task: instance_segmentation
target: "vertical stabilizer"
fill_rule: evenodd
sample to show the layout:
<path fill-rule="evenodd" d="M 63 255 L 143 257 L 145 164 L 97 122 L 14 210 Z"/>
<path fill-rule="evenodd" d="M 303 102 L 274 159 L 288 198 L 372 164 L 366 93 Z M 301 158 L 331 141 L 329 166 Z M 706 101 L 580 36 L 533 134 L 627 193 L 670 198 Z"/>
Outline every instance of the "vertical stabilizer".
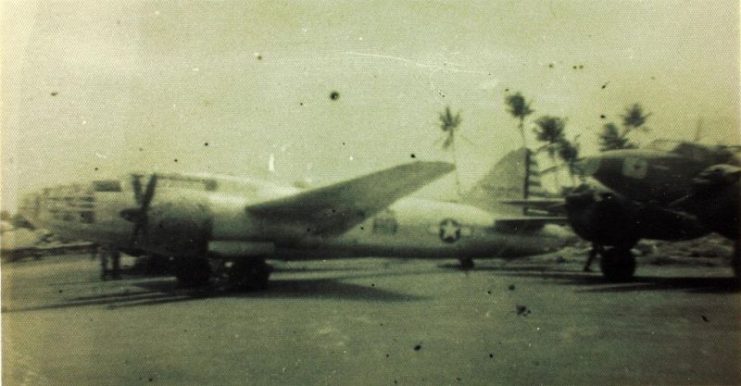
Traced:
<path fill-rule="evenodd" d="M 525 148 L 520 148 L 509 153 L 500 159 L 484 177 L 480 180 L 467 192 L 463 196 L 463 202 L 494 212 L 515 215 L 522 214 L 522 209 L 498 202 L 504 200 L 535 198 L 543 198 L 547 196 L 542 186 L 539 166 L 537 161 L 532 155 L 532 151 Z"/>
<path fill-rule="evenodd" d="M 526 148 L 525 156 L 526 162 L 526 166 L 524 178 L 524 191 L 523 196 L 517 198 L 545 198 L 547 195 L 541 184 L 541 173 L 537 159 L 533 156 L 533 152 Z"/>

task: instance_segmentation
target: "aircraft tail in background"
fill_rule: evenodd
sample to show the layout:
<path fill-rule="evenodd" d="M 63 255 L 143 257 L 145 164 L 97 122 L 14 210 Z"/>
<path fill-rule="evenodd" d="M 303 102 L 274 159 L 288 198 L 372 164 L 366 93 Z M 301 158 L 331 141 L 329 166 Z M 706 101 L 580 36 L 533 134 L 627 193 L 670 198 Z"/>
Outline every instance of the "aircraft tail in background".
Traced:
<path fill-rule="evenodd" d="M 523 181 L 523 188 L 524 192 L 522 198 L 528 199 L 529 198 L 533 199 L 546 198 L 548 195 L 541 185 L 541 170 L 536 159 L 531 150 L 525 148 L 524 156 L 525 160 L 525 173 Z"/>
<path fill-rule="evenodd" d="M 532 155 L 532 151 L 526 148 L 520 148 L 510 152 L 500 159 L 484 177 L 480 180 L 467 192 L 463 196 L 463 202 L 493 212 L 507 214 L 522 214 L 522 209 L 502 202 L 508 200 L 543 199 L 549 197 L 541 184 L 541 175 L 539 166 L 536 159 Z"/>

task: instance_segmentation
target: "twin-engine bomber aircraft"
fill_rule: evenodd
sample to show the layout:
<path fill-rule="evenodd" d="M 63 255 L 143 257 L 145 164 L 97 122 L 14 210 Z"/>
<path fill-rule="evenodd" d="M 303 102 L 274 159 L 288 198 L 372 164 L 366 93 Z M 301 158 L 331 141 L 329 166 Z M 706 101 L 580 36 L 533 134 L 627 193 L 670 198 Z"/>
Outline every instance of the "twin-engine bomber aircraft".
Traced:
<path fill-rule="evenodd" d="M 367 256 L 457 258 L 463 263 L 475 257 L 492 257 L 506 253 L 508 257 L 542 253 L 562 247 L 571 237 L 570 233 L 547 219 L 526 217 L 499 219 L 490 212 L 465 204 L 414 198 L 400 199 L 454 169 L 451 164 L 439 162 L 416 162 L 398 166 L 346 181 L 309 190 L 280 186 L 268 182 L 224 176 L 176 174 L 133 174 L 122 180 L 94 181 L 90 184 L 58 186 L 25 196 L 20 212 L 36 225 L 50 230 L 62 237 L 88 240 L 135 255 L 152 254 L 172 258 L 174 275 L 183 286 L 201 286 L 212 280 L 224 280 L 232 286 L 256 289 L 265 287 L 271 270 L 265 259 L 318 259 Z"/>
<path fill-rule="evenodd" d="M 509 204 L 526 206 L 557 214 L 565 212 L 574 231 L 584 239 L 593 243 L 594 247 L 590 258 L 600 254 L 600 267 L 605 277 L 612 281 L 623 281 L 631 279 L 636 267 L 636 260 L 631 250 L 640 239 L 669 240 L 687 240 L 715 232 L 735 242 L 732 263 L 737 279 L 741 279 L 741 245 L 739 201 L 741 197 L 741 160 L 736 146 L 709 146 L 683 141 L 657 140 L 645 148 L 613 150 L 582 159 L 577 166 L 582 174 L 599 182 L 603 187 L 596 188 L 585 185 L 578 188 L 564 199 L 508 200 Z"/>

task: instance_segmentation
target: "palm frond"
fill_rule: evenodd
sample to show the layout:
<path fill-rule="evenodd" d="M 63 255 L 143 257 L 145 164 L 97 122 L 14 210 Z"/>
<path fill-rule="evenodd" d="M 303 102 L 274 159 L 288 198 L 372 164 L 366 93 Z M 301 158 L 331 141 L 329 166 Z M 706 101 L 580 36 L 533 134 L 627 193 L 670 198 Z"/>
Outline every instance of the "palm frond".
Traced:
<path fill-rule="evenodd" d="M 510 95 L 505 98 L 505 101 L 509 108 L 508 112 L 514 117 L 522 120 L 529 115 L 535 111 L 531 109 L 531 105 L 527 102 L 520 92 L 515 93 L 517 94 Z"/>
<path fill-rule="evenodd" d="M 649 130 L 643 126 L 647 119 L 652 113 L 644 113 L 643 108 L 640 104 L 636 103 L 631 106 L 627 107 L 625 113 L 621 115 L 623 121 L 623 125 L 627 128 L 636 129 L 641 129 L 644 131 Z"/>

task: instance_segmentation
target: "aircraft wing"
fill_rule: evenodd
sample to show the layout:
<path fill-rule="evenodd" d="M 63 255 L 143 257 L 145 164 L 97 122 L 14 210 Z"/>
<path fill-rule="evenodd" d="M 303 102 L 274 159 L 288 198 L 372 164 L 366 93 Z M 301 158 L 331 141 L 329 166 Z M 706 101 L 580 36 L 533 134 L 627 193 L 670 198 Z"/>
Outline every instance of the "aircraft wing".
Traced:
<path fill-rule="evenodd" d="M 561 198 L 535 198 L 531 199 L 518 199 L 500 200 L 499 202 L 503 204 L 543 211 L 561 214 L 565 213 L 565 200 Z"/>
<path fill-rule="evenodd" d="M 341 233 L 377 213 L 401 198 L 413 192 L 454 169 L 453 164 L 441 162 L 415 162 L 398 166 L 328 186 L 302 192 L 294 195 L 249 206 L 245 209 L 251 214 L 265 217 L 272 220 L 293 222 L 306 225 L 311 234 L 330 235 Z"/>

